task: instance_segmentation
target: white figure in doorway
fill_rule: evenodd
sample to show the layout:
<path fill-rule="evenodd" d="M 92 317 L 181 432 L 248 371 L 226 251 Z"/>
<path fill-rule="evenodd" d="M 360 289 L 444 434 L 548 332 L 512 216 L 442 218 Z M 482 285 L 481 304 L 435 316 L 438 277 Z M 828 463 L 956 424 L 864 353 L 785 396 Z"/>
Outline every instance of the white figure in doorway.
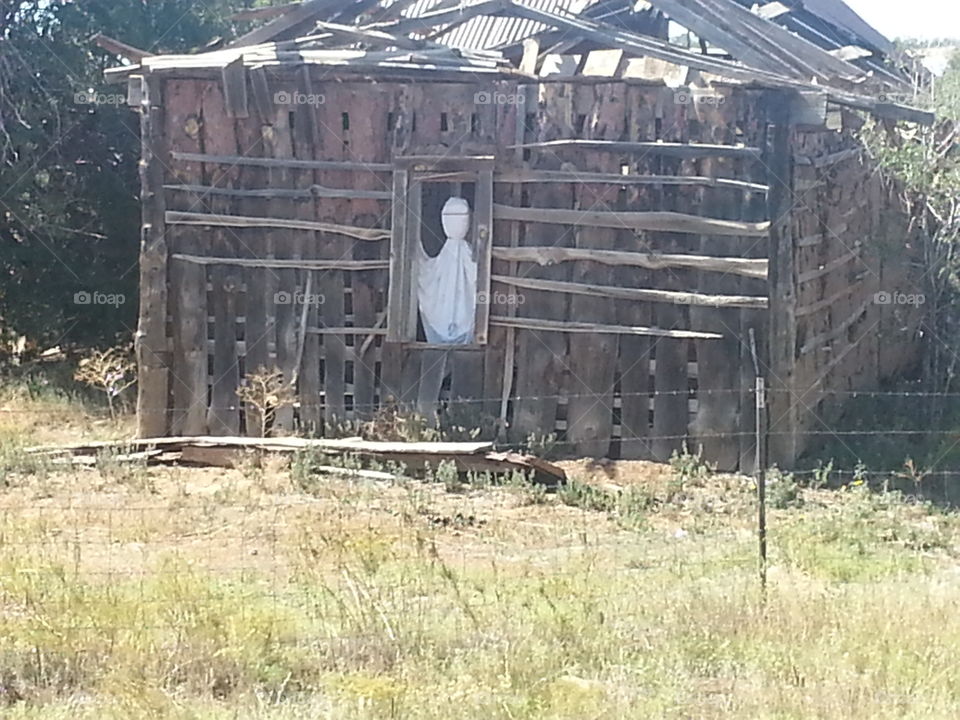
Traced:
<path fill-rule="evenodd" d="M 419 242 L 418 299 L 420 315 L 428 343 L 435 344 L 463 345 L 473 342 L 477 297 L 477 264 L 473 250 L 467 240 L 470 228 L 470 206 L 464 198 L 450 197 L 442 209 L 442 224 L 446 239 L 439 253 L 434 257 L 430 257 Z"/>

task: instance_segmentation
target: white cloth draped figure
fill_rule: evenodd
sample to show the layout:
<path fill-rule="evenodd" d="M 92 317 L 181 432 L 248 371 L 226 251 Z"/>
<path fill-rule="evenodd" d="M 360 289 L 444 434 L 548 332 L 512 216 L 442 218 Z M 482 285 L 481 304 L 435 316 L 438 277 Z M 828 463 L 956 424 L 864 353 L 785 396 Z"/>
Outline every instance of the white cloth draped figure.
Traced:
<path fill-rule="evenodd" d="M 418 242 L 418 304 L 427 342 L 434 344 L 468 344 L 473 342 L 477 296 L 477 263 L 467 239 L 470 227 L 470 206 L 464 198 L 450 197 L 442 209 L 442 222 L 446 240 L 437 256 L 430 257 Z"/>

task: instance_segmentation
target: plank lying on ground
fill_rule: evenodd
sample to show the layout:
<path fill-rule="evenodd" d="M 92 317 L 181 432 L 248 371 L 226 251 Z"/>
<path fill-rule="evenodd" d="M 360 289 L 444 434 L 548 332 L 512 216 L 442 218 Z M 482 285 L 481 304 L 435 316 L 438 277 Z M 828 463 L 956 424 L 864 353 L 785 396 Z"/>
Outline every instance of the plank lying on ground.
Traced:
<path fill-rule="evenodd" d="M 197 436 L 193 437 L 166 437 L 81 443 L 61 446 L 28 448 L 27 453 L 54 456 L 67 455 L 73 457 L 96 454 L 105 450 L 119 450 L 125 454 L 152 453 L 147 460 L 170 462 L 189 462 L 222 464 L 231 452 L 238 458 L 245 451 L 292 453 L 311 450 L 330 455 L 352 455 L 399 463 L 414 469 L 435 469 L 443 462 L 453 462 L 460 472 L 479 472 L 497 474 L 518 471 L 531 471 L 534 481 L 552 484 L 564 483 L 567 477 L 561 468 L 535 457 L 512 452 L 496 452 L 489 442 L 423 442 L 415 443 L 368 441 L 361 438 L 323 439 L 290 437 L 264 438 Z"/>
<path fill-rule="evenodd" d="M 755 147 L 714 144 L 655 142 L 632 142 L 605 140 L 562 139 L 529 143 L 509 147 L 527 149 L 558 149 L 565 148 L 586 149 L 618 153 L 636 152 L 688 159 L 710 157 L 735 157 L 758 158 L 762 156 L 762 151 Z"/>
<path fill-rule="evenodd" d="M 362 261 L 346 260 L 267 259 L 253 258 L 232 258 L 195 255 L 176 253 L 171 255 L 171 259 L 202 265 L 226 265 L 246 267 L 288 269 L 319 270 L 336 270 L 359 271 L 385 269 L 390 265 L 388 260 L 366 260 Z"/>
<path fill-rule="evenodd" d="M 530 262 L 542 265 L 550 265 L 567 261 L 589 261 L 618 266 L 632 266 L 650 269 L 662 269 L 674 267 L 720 272 L 759 279 L 767 279 L 768 260 L 764 259 L 754 259 L 678 254 L 664 254 L 547 246 L 541 247 L 524 246 L 515 248 L 493 247 L 493 255 L 496 259 L 520 262 Z"/>
<path fill-rule="evenodd" d="M 491 316 L 490 324 L 504 327 L 573 333 L 602 333 L 685 339 L 722 339 L 722 335 L 714 333 L 682 330 L 671 330 L 654 327 L 618 325 L 595 323 L 549 320 L 523 317 Z"/>
<path fill-rule="evenodd" d="M 203 213 L 168 211 L 165 216 L 165 222 L 170 225 L 195 225 L 219 227 L 258 228 L 278 228 L 325 232 L 343 235 L 361 240 L 376 241 L 389 239 L 391 234 L 389 230 L 365 228 L 338 224 L 289 219 Z"/>
<path fill-rule="evenodd" d="M 589 296 L 631 300 L 668 303 L 678 305 L 721 307 L 767 308 L 768 298 L 760 296 L 726 295 L 712 295 L 700 293 L 602 285 L 499 275 L 492 275 L 492 281 L 520 288 Z"/>
<path fill-rule="evenodd" d="M 495 181 L 509 183 L 607 183 L 623 185 L 688 185 L 726 188 L 756 192 L 767 192 L 768 186 L 764 184 L 731 179 L 696 176 L 618 174 L 614 173 L 582 172 L 575 170 L 537 170 L 515 169 L 496 174 Z"/>
<path fill-rule="evenodd" d="M 610 228 L 727 236 L 754 237 L 765 237 L 769 230 L 770 222 L 748 222 L 708 218 L 681 213 L 656 211 L 636 212 L 590 211 L 518 207 L 496 204 L 494 208 L 494 219 L 502 220 Z"/>

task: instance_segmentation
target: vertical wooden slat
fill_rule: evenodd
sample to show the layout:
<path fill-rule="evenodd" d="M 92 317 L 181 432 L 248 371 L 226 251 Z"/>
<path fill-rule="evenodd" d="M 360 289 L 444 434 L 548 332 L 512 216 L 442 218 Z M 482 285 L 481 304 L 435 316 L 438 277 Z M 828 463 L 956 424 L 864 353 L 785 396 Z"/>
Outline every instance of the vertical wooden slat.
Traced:
<path fill-rule="evenodd" d="M 623 459 L 650 459 L 650 363 L 653 344 L 652 338 L 640 336 L 620 336 L 618 364 L 621 399 L 621 431 L 619 456 Z M 656 139 L 656 89 L 640 86 L 630 86 L 627 92 L 627 105 L 629 116 L 628 139 L 634 141 L 652 141 Z M 618 323 L 626 325 L 650 326 L 652 322 L 652 308 L 649 302 L 618 302 Z M 654 210 L 656 194 L 649 186 L 636 186 L 626 189 L 625 210 Z M 651 272 L 636 268 L 617 268 L 614 276 L 619 286 L 626 287 L 651 287 Z M 643 242 L 650 242 L 645 235 L 639 237 L 631 231 L 619 231 L 617 245 L 620 250 L 637 251 Z M 631 163 L 630 172 L 652 172 L 650 158 L 638 158 Z"/>
<path fill-rule="evenodd" d="M 142 160 L 141 165 L 141 197 L 143 212 L 140 257 L 140 283 L 141 293 L 136 348 L 139 378 L 137 408 L 139 437 L 153 437 L 165 435 L 168 427 L 168 398 L 169 376 L 166 330 L 167 308 L 167 252 L 164 218 L 165 208 L 163 191 L 165 152 L 163 141 L 163 107 L 162 86 L 159 78 L 146 73 L 141 109 Z"/>
<path fill-rule="evenodd" d="M 171 430 L 174 435 L 202 435 L 207 433 L 206 418 L 208 397 L 207 376 L 207 303 L 206 270 L 202 265 L 172 259 L 170 264 L 169 285 L 173 344 L 171 383 L 173 408 Z M 166 118 L 165 131 L 171 151 L 201 152 L 200 126 L 201 100 L 199 83 L 189 80 L 171 80 L 167 83 L 165 96 Z M 201 239 L 201 232 L 197 227 L 171 226 L 167 233 L 171 253 L 202 254 L 208 251 Z M 199 163 L 182 161 L 171 164 L 171 181 L 181 184 L 202 185 L 202 168 Z M 167 207 L 174 210 L 202 211 L 204 199 L 192 193 L 172 192 L 167 199 Z"/>
<path fill-rule="evenodd" d="M 618 337 L 613 334 L 575 334 L 570 337 L 567 437 L 570 449 L 579 456 L 602 457 L 608 454 L 612 437 L 615 374 L 618 354 Z M 582 85 L 576 88 L 576 113 L 586 115 L 584 132 L 589 139 L 616 140 L 621 138 L 625 129 L 625 86 L 620 84 Z M 575 296 L 570 301 L 570 320 L 613 324 L 616 319 L 615 301 L 603 298 Z M 576 207 L 582 210 L 616 211 L 619 199 L 619 187 L 611 185 L 590 185 L 579 183 L 576 188 Z M 576 246 L 593 249 L 613 249 L 617 242 L 617 229 L 579 228 L 575 234 Z M 612 284 L 613 269 L 586 262 L 576 262 L 571 276 L 574 282 L 603 285 Z M 587 171 L 618 172 L 618 160 L 609 153 L 586 153 L 582 163 Z"/>
<path fill-rule="evenodd" d="M 208 273 L 211 285 L 214 345 L 212 367 L 211 402 L 208 414 L 209 433 L 217 435 L 237 435 L 240 426 L 239 399 L 236 392 L 239 385 L 239 371 L 237 355 L 237 311 L 242 280 L 237 268 L 230 266 L 213 266 Z M 205 83 L 202 99 L 202 128 L 204 152 L 215 155 L 237 155 L 237 144 L 233 121 L 227 114 L 223 92 L 218 82 Z M 204 184 L 217 187 L 236 187 L 238 172 L 236 168 L 214 164 L 204 164 Z M 213 231 L 212 247 L 224 257 L 235 257 L 241 240 L 236 232 L 229 228 L 218 228 Z M 230 197 L 216 196 L 209 200 L 210 211 L 230 214 L 232 210 Z"/>

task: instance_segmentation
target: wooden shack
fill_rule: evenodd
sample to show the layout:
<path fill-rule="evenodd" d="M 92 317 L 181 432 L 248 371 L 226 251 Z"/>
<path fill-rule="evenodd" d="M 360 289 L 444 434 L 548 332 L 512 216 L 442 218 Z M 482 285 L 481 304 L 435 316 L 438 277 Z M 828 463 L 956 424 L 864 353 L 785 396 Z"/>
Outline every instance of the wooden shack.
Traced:
<path fill-rule="evenodd" d="M 279 369 L 296 390 L 298 401 L 277 411 L 276 431 L 323 435 L 392 407 L 469 426 L 512 445 L 552 436 L 565 455 L 666 459 L 685 446 L 726 470 L 753 466 L 757 367 L 769 388 L 769 437 L 773 459 L 788 465 L 841 408 L 847 392 L 871 388 L 910 365 L 919 317 L 915 306 L 884 303 L 878 294 L 917 292 L 904 219 L 894 191 L 869 164 L 855 135 L 867 113 L 892 121 L 929 122 L 930 117 L 888 97 L 905 88 L 893 70 L 868 70 L 732 0 L 657 1 L 613 27 L 589 11 L 577 15 L 501 0 L 434 11 L 396 2 L 371 21 L 371 2 L 319 2 L 290 6 L 223 50 L 184 56 L 132 55 L 134 62 L 108 73 L 129 82 L 131 101 L 142 109 L 144 226 L 141 265 L 139 424 L 141 436 L 256 434 L 260 427 L 236 391 L 257 368 Z M 427 342 L 418 292 L 418 259 L 443 245 L 442 208 L 449 197 L 464 197 L 473 211 L 469 237 L 478 288 L 472 337 L 457 344 Z M 498 20 L 512 33 L 493 51 L 462 30 Z M 700 49 L 683 49 L 665 38 L 668 17 L 698 35 Z M 460 46 L 443 43 L 459 31 Z"/>

